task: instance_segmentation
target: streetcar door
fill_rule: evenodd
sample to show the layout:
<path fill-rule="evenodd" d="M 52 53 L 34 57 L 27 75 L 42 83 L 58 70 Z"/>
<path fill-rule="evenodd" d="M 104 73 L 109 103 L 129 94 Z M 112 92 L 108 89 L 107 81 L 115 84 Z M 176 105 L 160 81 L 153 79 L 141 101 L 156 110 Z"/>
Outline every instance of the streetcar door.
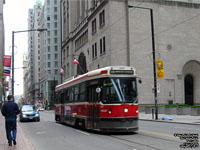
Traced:
<path fill-rule="evenodd" d="M 98 129 L 99 127 L 99 107 L 98 103 L 100 99 L 99 93 L 96 92 L 96 90 L 97 86 L 91 86 L 89 87 L 88 88 L 88 92 L 89 108 L 89 113 L 88 111 L 89 115 L 88 113 L 89 117 L 89 120 L 88 120 L 90 124 L 90 128 L 93 129 Z"/>
<path fill-rule="evenodd" d="M 65 113 L 64 107 L 65 109 L 64 104 L 64 92 L 62 92 L 61 97 L 61 121 L 64 121 L 64 111 Z"/>

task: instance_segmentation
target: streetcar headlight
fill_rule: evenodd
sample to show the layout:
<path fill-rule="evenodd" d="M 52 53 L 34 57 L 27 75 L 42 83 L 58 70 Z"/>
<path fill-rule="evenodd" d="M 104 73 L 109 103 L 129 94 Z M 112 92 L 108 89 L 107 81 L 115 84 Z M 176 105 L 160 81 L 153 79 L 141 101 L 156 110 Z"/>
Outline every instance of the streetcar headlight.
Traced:
<path fill-rule="evenodd" d="M 110 110 L 109 109 L 108 114 L 111 114 L 113 112 Z"/>
<path fill-rule="evenodd" d="M 136 109 L 136 113 L 139 113 L 138 109 L 137 111 Z"/>
<path fill-rule="evenodd" d="M 128 108 L 125 108 L 124 111 L 126 114 L 128 112 Z"/>

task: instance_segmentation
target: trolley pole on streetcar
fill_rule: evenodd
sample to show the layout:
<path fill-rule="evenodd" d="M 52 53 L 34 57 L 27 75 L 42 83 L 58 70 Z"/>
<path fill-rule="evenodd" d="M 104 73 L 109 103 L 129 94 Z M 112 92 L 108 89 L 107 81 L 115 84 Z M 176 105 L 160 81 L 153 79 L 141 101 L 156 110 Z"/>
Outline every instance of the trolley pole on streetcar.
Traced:
<path fill-rule="evenodd" d="M 157 82 L 156 69 L 156 65 L 155 50 L 155 41 L 154 32 L 154 28 L 153 13 L 153 9 L 151 8 L 141 7 L 129 5 L 127 3 L 127 7 L 129 8 L 133 8 L 142 9 L 149 10 L 150 12 L 151 28 L 152 45 L 153 63 L 153 67 L 154 83 L 154 92 L 155 108 L 155 120 L 159 119 L 158 118 L 158 114 L 157 99 Z"/>

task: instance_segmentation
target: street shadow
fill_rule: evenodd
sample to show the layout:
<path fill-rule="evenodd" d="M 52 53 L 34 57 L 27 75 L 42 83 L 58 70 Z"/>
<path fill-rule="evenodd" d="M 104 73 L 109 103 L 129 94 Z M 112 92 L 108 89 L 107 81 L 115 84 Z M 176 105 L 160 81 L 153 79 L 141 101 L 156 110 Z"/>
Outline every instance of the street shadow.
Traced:
<path fill-rule="evenodd" d="M 105 131 L 101 131 L 89 129 L 82 128 L 77 126 L 73 126 L 68 124 L 55 121 L 55 123 L 57 123 L 64 126 L 67 126 L 74 129 L 89 133 L 97 134 L 102 135 L 112 136 L 113 135 L 134 135 L 138 134 L 137 131 L 131 131 L 133 132 L 125 131 L 114 131 L 116 132 L 112 131 L 113 132 Z"/>

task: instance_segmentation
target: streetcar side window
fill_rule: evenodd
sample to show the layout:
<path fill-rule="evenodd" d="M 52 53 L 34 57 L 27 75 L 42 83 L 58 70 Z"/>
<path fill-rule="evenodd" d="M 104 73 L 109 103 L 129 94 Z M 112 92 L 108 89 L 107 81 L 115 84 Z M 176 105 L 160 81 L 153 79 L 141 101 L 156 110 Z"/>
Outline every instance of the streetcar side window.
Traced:
<path fill-rule="evenodd" d="M 66 89 L 65 92 L 65 103 L 69 102 L 69 97 L 70 97 L 69 93 L 69 89 Z"/>
<path fill-rule="evenodd" d="M 76 103 L 79 99 L 79 85 L 76 85 L 74 88 L 74 101 L 76 101 Z"/>
<path fill-rule="evenodd" d="M 56 93 L 56 97 L 55 101 L 57 101 L 55 103 L 59 104 L 61 101 L 60 97 L 61 99 L 60 94 L 61 96 L 61 91 L 60 91 Z"/>
<path fill-rule="evenodd" d="M 59 92 L 56 92 L 55 104 L 58 104 L 59 102 Z"/>
<path fill-rule="evenodd" d="M 85 83 L 86 82 L 80 84 L 80 95 L 79 98 L 80 96 L 80 101 L 85 101 L 85 95 L 86 87 Z"/>
<path fill-rule="evenodd" d="M 60 99 L 62 104 L 64 103 L 65 95 L 63 90 L 61 93 L 61 96 L 60 97 L 62 98 Z"/>
<path fill-rule="evenodd" d="M 73 102 L 74 96 L 74 91 L 72 86 L 70 89 L 70 97 L 69 98 L 70 102 Z"/>

